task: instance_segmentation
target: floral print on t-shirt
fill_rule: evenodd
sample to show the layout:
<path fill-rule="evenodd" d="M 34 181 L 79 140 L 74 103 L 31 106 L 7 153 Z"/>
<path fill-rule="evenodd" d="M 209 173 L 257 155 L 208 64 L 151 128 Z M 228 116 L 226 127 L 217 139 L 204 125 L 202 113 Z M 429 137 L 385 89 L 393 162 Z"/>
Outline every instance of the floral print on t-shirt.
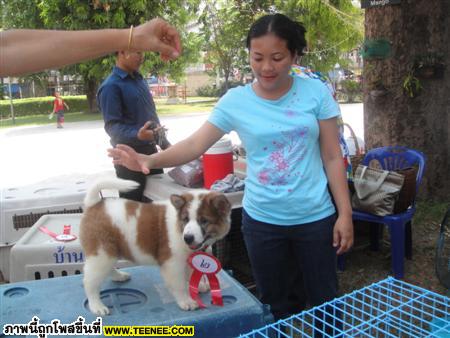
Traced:
<path fill-rule="evenodd" d="M 258 180 L 262 185 L 285 186 L 289 184 L 289 177 L 301 175 L 301 172 L 295 170 L 294 164 L 302 161 L 307 151 L 306 142 L 308 134 L 308 127 L 299 127 L 291 131 L 281 131 L 279 140 L 273 140 L 270 145 L 263 148 L 264 151 L 269 152 L 266 162 L 263 169 L 258 172 Z"/>

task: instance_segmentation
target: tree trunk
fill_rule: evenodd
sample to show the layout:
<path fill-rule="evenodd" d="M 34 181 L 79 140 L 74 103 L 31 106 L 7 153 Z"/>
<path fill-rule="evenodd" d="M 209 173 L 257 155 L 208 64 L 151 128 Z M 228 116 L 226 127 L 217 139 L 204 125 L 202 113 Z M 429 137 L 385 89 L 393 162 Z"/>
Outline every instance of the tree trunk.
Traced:
<path fill-rule="evenodd" d="M 228 91 L 229 87 L 229 75 L 226 71 L 224 78 L 224 93 L 226 93 Z"/>
<path fill-rule="evenodd" d="M 90 78 L 86 80 L 85 79 L 85 84 L 87 100 L 88 101 L 89 113 L 97 113 L 98 109 L 96 99 L 96 95 L 98 88 L 98 82 L 96 79 Z"/>
<path fill-rule="evenodd" d="M 369 8 L 365 12 L 365 39 L 388 39 L 391 44 L 391 53 L 389 57 L 381 60 L 365 59 L 364 64 L 364 119 L 366 144 L 368 149 L 389 145 L 401 145 L 422 151 L 426 157 L 425 175 L 419 191 L 421 197 L 444 200 L 450 198 L 450 140 L 449 136 L 450 118 L 450 0 L 402 0 L 401 4 Z M 433 79 L 419 78 L 422 89 L 418 97 L 412 98 L 405 94 L 403 86 L 404 80 L 411 69 L 417 56 L 431 52 L 443 53 L 446 66 L 443 78 Z M 380 78 L 387 90 L 387 95 L 376 97 L 370 95 L 373 82 Z"/>
<path fill-rule="evenodd" d="M 4 98 L 4 78 L 2 77 L 0 77 L 0 100 L 3 100 Z"/>

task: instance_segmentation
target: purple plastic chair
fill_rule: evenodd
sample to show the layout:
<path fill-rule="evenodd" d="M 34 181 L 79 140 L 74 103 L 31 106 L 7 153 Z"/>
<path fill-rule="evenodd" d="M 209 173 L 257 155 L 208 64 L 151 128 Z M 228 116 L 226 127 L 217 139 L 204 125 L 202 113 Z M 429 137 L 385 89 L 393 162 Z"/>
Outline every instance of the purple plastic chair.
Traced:
<path fill-rule="evenodd" d="M 374 223 L 375 229 L 382 229 L 377 225 L 384 224 L 388 226 L 390 234 L 392 268 L 395 278 L 399 279 L 403 279 L 404 275 L 404 257 L 411 259 L 412 255 L 412 243 L 411 222 L 416 210 L 415 199 L 411 205 L 405 212 L 384 216 L 377 216 L 357 210 L 353 210 L 352 216 L 353 220 L 364 221 Z M 372 160 L 377 161 L 383 170 L 397 170 L 412 167 L 417 167 L 416 186 L 416 196 L 423 176 L 425 165 L 425 156 L 419 151 L 400 146 L 388 146 L 369 150 L 360 164 L 369 165 Z M 371 233 L 372 248 L 378 249 L 379 230 Z M 338 256 L 338 267 L 343 271 L 344 265 L 344 255 Z"/>

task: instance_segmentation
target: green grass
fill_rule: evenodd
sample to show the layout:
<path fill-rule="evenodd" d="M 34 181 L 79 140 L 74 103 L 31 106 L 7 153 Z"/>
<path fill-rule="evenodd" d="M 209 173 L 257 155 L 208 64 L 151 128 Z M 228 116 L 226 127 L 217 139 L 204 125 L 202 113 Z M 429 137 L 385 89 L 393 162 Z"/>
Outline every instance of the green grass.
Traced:
<path fill-rule="evenodd" d="M 187 97 L 187 101 L 188 105 L 189 103 L 208 102 L 217 102 L 218 98 L 214 97 L 199 97 L 195 96 L 197 97 Z M 154 101 L 157 106 L 160 105 L 166 105 L 167 99 L 165 98 L 155 98 Z M 179 104 L 184 104 L 182 101 L 182 99 L 178 99 L 180 100 Z"/>
<path fill-rule="evenodd" d="M 417 207 L 416 212 L 414 216 L 414 223 L 422 224 L 426 224 L 432 222 L 437 222 L 437 223 L 441 222 L 444 215 L 448 207 L 450 206 L 449 201 L 431 201 L 419 199 L 417 202 Z"/>
<path fill-rule="evenodd" d="M 170 105 L 166 104 L 161 104 L 156 101 L 157 112 L 159 116 L 166 115 L 177 115 L 189 113 L 203 112 L 211 112 L 217 100 L 213 100 L 215 101 L 210 101 L 198 102 L 183 104 L 174 104 Z"/>
<path fill-rule="evenodd" d="M 166 99 L 159 99 L 155 100 L 158 115 L 161 116 L 176 115 L 211 112 L 217 100 L 216 98 L 196 98 L 188 98 L 188 102 L 186 104 L 182 103 L 176 104 L 166 104 Z M 56 122 L 56 115 L 51 121 L 48 117 L 48 115 L 30 115 L 26 116 L 22 116 L 16 117 L 14 125 L 11 118 L 3 119 L 0 120 L 0 128 L 7 128 L 21 126 L 55 124 Z M 102 115 L 99 113 L 71 112 L 70 111 L 65 113 L 65 122 L 93 121 L 102 119 Z"/>
<path fill-rule="evenodd" d="M 21 117 L 31 115 L 48 115 L 52 111 L 54 98 L 55 97 L 48 96 L 44 97 L 40 97 L 19 99 L 15 99 L 12 101 L 14 109 L 14 113 L 16 117 Z M 75 112 L 88 111 L 88 103 L 85 95 L 80 95 L 78 96 L 65 96 L 64 98 L 65 102 L 69 105 L 71 110 Z M 10 100 L 0 100 L 0 112 L 2 117 L 9 117 L 11 112 L 10 111 Z"/>
<path fill-rule="evenodd" d="M 28 115 L 30 116 L 16 117 L 14 125 L 12 119 L 4 119 L 0 120 L 0 128 L 7 128 L 21 126 L 37 125 L 56 124 L 56 116 L 50 120 L 47 115 Z M 65 113 L 65 122 L 93 121 L 102 119 L 102 115 L 98 113 L 99 114 L 92 114 L 80 112 L 74 112 L 70 113 Z"/>

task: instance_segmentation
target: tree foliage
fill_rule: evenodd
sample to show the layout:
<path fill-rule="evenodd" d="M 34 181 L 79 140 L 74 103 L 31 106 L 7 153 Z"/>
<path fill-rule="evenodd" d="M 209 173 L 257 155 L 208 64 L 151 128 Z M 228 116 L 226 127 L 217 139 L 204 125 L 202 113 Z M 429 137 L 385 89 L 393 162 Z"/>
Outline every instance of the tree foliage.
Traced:
<path fill-rule="evenodd" d="M 306 36 L 308 44 L 306 55 L 302 58 L 301 63 L 314 69 L 322 71 L 328 71 L 337 63 L 344 67 L 348 62 L 345 57 L 345 53 L 359 46 L 363 38 L 363 15 L 361 10 L 353 6 L 351 0 L 332 0 L 328 1 L 320 0 L 277 0 L 274 5 L 276 9 L 294 19 L 303 23 L 307 31 Z"/>
<path fill-rule="evenodd" d="M 168 63 L 163 63 L 155 53 L 148 53 L 141 70 L 145 74 L 168 74 L 175 79 L 182 77 L 186 64 L 197 60 L 199 53 L 199 39 L 194 33 L 190 33 L 184 28 L 193 19 L 190 13 L 194 13 L 199 1 L 192 0 L 181 3 L 174 0 L 120 0 L 116 1 L 108 0 L 92 0 L 88 1 L 66 0 L 7 0 L 3 5 L 2 19 L 4 28 L 37 28 L 75 30 L 110 28 L 126 28 L 132 25 L 139 25 L 152 18 L 159 16 L 164 18 L 176 26 L 182 34 L 184 53 L 178 60 Z M 107 56 L 102 58 L 68 67 L 62 70 L 65 73 L 80 75 L 84 81 L 86 93 L 90 102 L 91 110 L 95 109 L 95 93 L 99 83 L 109 73 L 114 62 L 114 56 Z M 48 53 L 59 52 L 55 50 Z"/>
<path fill-rule="evenodd" d="M 251 24 L 261 15 L 274 12 L 281 12 L 305 24 L 307 30 L 308 52 L 300 62 L 315 69 L 325 71 L 333 67 L 335 63 L 345 64 L 342 58 L 343 52 L 348 51 L 357 46 L 362 36 L 362 20 L 361 11 L 354 7 L 349 0 L 287 0 L 265 1 L 236 0 L 232 1 L 218 0 L 186 0 L 182 2 L 173 0 L 90 0 L 86 1 L 68 0 L 0 0 L 2 5 L 2 25 L 6 28 L 36 28 L 76 30 L 83 29 L 114 28 L 124 28 L 142 23 L 156 16 L 161 16 L 179 28 L 183 42 L 183 54 L 178 60 L 164 64 L 155 53 L 148 53 L 144 64 L 141 69 L 143 73 L 155 75 L 166 74 L 176 80 L 182 79 L 186 65 L 198 61 L 200 49 L 206 53 L 205 62 L 212 65 L 215 72 L 225 79 L 225 88 L 236 69 L 241 75 L 250 72 L 245 44 L 246 35 Z M 110 56 L 64 68 L 62 73 L 79 75 L 84 79 L 86 93 L 91 103 L 91 108 L 95 107 L 93 98 L 99 82 L 109 73 L 114 61 L 114 57 Z M 197 19 L 201 35 L 188 28 Z"/>
<path fill-rule="evenodd" d="M 201 30 L 205 43 L 206 59 L 225 80 L 226 85 L 235 68 L 242 72 L 249 72 L 248 63 L 248 55 L 245 48 L 245 41 L 247 33 L 251 25 L 259 16 L 270 13 L 279 12 L 287 15 L 293 19 L 304 23 L 307 30 L 308 51 L 301 61 L 302 65 L 307 65 L 317 70 L 326 71 L 334 67 L 336 63 L 343 65 L 347 63 L 344 53 L 358 47 L 362 39 L 363 33 L 363 19 L 361 10 L 353 6 L 350 0 L 334 0 L 330 1 L 314 0 L 249 1 L 245 0 L 225 1 L 204 0 L 204 7 L 200 16 Z"/>
<path fill-rule="evenodd" d="M 233 2 L 223 1 L 206 0 L 204 3 L 204 8 L 200 16 L 199 21 L 201 25 L 201 32 L 204 39 L 205 62 L 213 66 L 214 71 L 218 73 L 224 78 L 225 86 L 227 89 L 229 81 L 234 69 L 244 69 L 246 62 L 246 55 L 244 47 L 245 32 L 248 28 L 253 18 L 252 14 L 241 10 Z"/>

